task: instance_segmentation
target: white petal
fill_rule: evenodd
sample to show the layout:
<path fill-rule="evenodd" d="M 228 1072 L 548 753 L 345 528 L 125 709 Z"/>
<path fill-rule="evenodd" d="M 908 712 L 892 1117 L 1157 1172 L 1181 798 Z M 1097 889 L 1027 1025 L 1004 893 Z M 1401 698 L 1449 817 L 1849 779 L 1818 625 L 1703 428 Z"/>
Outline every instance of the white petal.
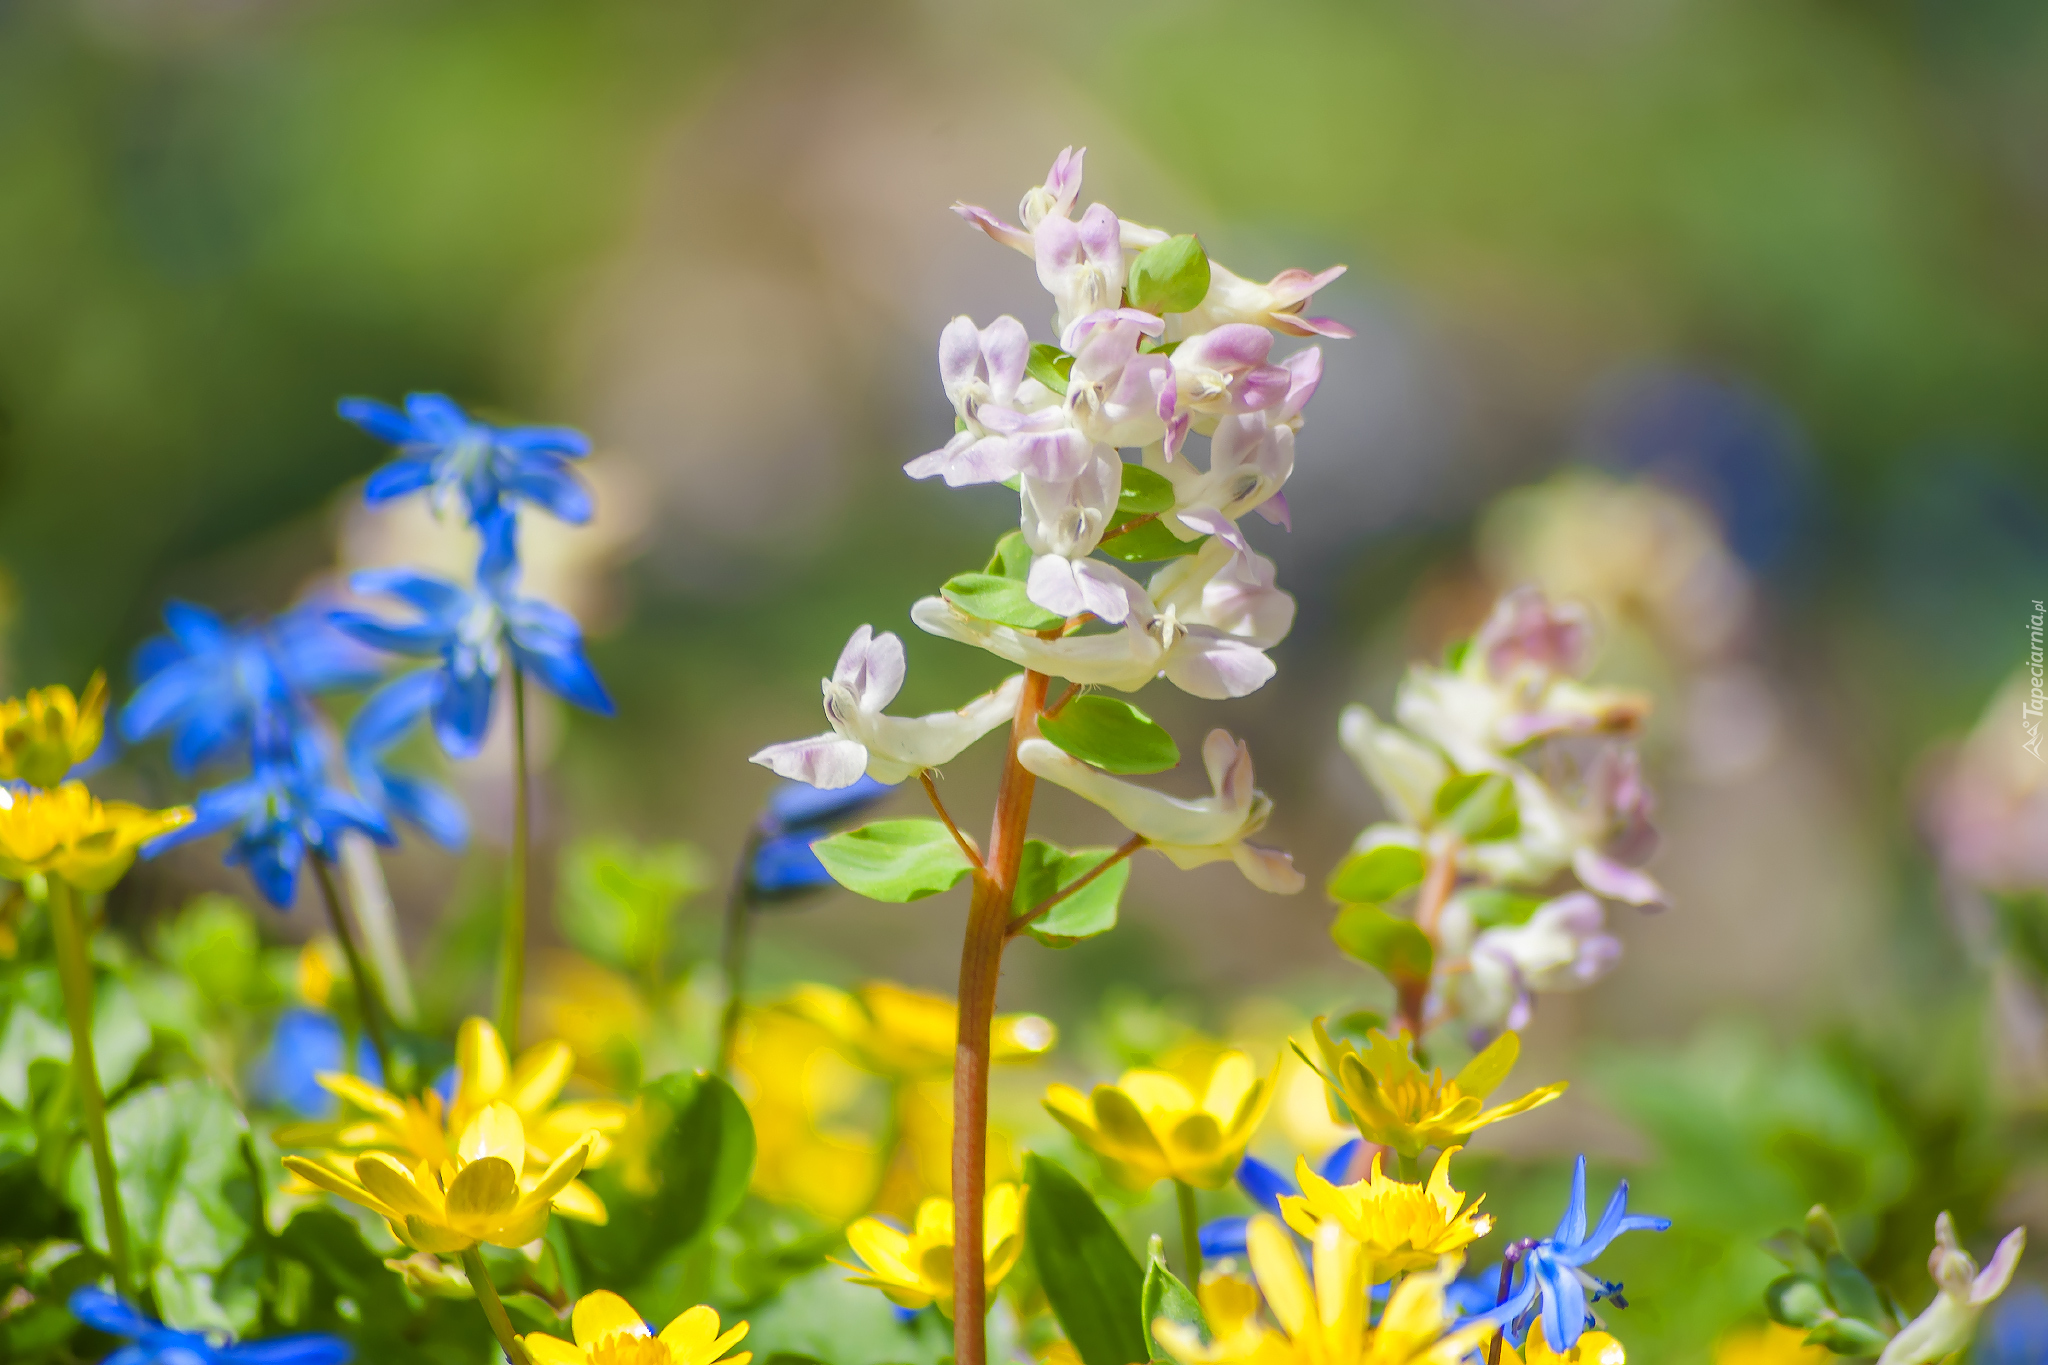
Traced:
<path fill-rule="evenodd" d="M 1018 747 L 1018 762 L 1033 774 L 1066 788 L 1110 812 L 1130 830 L 1156 843 L 1201 848 L 1226 844 L 1241 834 L 1245 812 L 1223 805 L 1215 796 L 1194 800 L 1179 799 L 1115 778 L 1075 759 L 1044 739 L 1029 739 Z"/>
<path fill-rule="evenodd" d="M 1276 894 L 1296 894 L 1305 887 L 1305 877 L 1294 867 L 1290 853 L 1240 842 L 1233 851 L 1235 863 L 1246 878 L 1260 889 Z"/>
<path fill-rule="evenodd" d="M 945 764 L 987 733 L 1009 722 L 1015 713 L 1024 680 L 1019 674 L 959 709 L 910 719 L 865 712 L 858 717 L 857 734 L 869 752 L 867 770 L 881 782 L 899 781 L 917 771 Z"/>
<path fill-rule="evenodd" d="M 1246 696 L 1262 687 L 1278 671 L 1262 651 L 1206 627 L 1193 627 L 1168 652 L 1163 668 L 1169 680 L 1186 692 L 1212 701 Z"/>
<path fill-rule="evenodd" d="M 868 752 L 861 744 L 830 733 L 811 738 L 772 745 L 754 754 L 749 761 L 768 768 L 786 779 L 804 782 L 817 788 L 829 790 L 850 786 L 861 777 L 868 764 Z"/>
<path fill-rule="evenodd" d="M 910 614 L 914 622 L 927 632 L 979 647 L 1019 666 L 1092 686 L 1105 686 L 1126 692 L 1139 690 L 1157 675 L 1162 652 L 1155 637 L 1131 626 L 1111 633 L 1073 636 L 1055 640 L 970 617 L 939 597 L 928 597 L 915 603 Z"/>

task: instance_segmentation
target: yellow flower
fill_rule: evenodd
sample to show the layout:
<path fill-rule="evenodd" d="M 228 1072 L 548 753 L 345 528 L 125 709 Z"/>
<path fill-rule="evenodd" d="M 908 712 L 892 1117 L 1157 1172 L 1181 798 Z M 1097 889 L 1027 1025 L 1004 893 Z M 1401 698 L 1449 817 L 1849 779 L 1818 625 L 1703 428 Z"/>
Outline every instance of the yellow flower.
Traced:
<path fill-rule="evenodd" d="M 578 1165 L 595 1169 L 610 1154 L 611 1138 L 626 1126 L 630 1107 L 610 1100 L 554 1103 L 574 1064 L 573 1054 L 563 1042 L 547 1042 L 530 1049 L 512 1066 L 495 1029 L 484 1019 L 472 1017 L 459 1030 L 457 1052 L 457 1084 L 452 1105 L 446 1107 L 433 1089 L 408 1100 L 357 1076 L 323 1072 L 316 1077 L 322 1086 L 362 1113 L 338 1120 L 291 1125 L 277 1131 L 281 1145 L 350 1151 L 368 1149 L 400 1154 L 413 1163 L 437 1169 L 451 1158 L 454 1136 L 467 1130 L 481 1113 L 494 1106 L 509 1109 L 518 1118 L 526 1144 L 525 1161 L 537 1167 L 549 1164 L 578 1143 L 586 1144 L 587 1159 Z M 602 1200 L 579 1180 L 573 1180 L 555 1199 L 557 1211 L 568 1217 L 600 1224 L 607 1218 Z"/>
<path fill-rule="evenodd" d="M 823 985 L 807 984 L 797 987 L 775 1007 L 819 1025 L 864 1068 L 886 1077 L 908 1079 L 951 1074 L 955 1059 L 957 1036 L 957 1005 L 950 997 L 914 990 L 886 982 L 868 982 L 851 994 Z M 992 1061 L 1001 1062 L 1025 1060 L 1048 1052 L 1057 1038 L 1054 1024 L 1039 1015 L 997 1015 L 991 1029 Z"/>
<path fill-rule="evenodd" d="M 283 1159 L 288 1168 L 312 1184 L 384 1216 L 394 1236 L 410 1246 L 442 1256 L 470 1250 L 483 1243 L 516 1249 L 544 1234 L 551 1208 L 582 1169 L 597 1134 L 586 1134 L 540 1171 L 528 1161 L 529 1146 L 518 1113 L 506 1104 L 490 1104 L 477 1114 L 463 1131 L 453 1153 L 444 1162 L 420 1161 L 409 1167 L 385 1151 L 371 1151 L 346 1164 L 339 1153 L 324 1153 L 319 1161 L 292 1155 Z"/>
<path fill-rule="evenodd" d="M 1167 1177 L 1203 1188 L 1218 1189 L 1229 1183 L 1274 1094 L 1274 1075 L 1258 1076 L 1248 1055 L 1232 1050 L 1219 1055 L 1207 1069 L 1179 1074 L 1164 1070 L 1139 1069 L 1126 1072 L 1115 1085 L 1098 1085 L 1089 1097 L 1066 1085 L 1052 1085 L 1043 1100 L 1049 1112 L 1101 1158 L 1114 1180 L 1140 1191 Z"/>
<path fill-rule="evenodd" d="M 874 1217 L 860 1219 L 847 1229 L 848 1243 L 865 1264 L 862 1268 L 834 1261 L 847 1269 L 868 1272 L 852 1276 L 852 1282 L 879 1288 L 894 1304 L 914 1310 L 936 1302 L 942 1313 L 951 1317 L 953 1294 L 953 1206 L 950 1200 L 933 1198 L 920 1204 L 913 1232 L 907 1233 Z M 983 1228 L 983 1257 L 987 1287 L 992 1292 L 1016 1264 L 1023 1244 L 1022 1217 L 1027 1188 L 1003 1182 L 990 1189 L 985 1197 Z"/>
<path fill-rule="evenodd" d="M 1281 1196 L 1281 1214 L 1291 1228 L 1311 1238 L 1320 1224 L 1333 1221 L 1363 1246 L 1377 1274 L 1388 1276 L 1429 1266 L 1447 1254 L 1458 1253 L 1491 1230 L 1493 1219 L 1477 1212 L 1484 1195 L 1469 1209 L 1463 1209 L 1465 1195 L 1451 1188 L 1448 1163 L 1458 1148 L 1452 1146 L 1439 1156 L 1427 1186 L 1387 1178 L 1381 1174 L 1381 1153 L 1375 1153 L 1368 1177 L 1340 1187 L 1320 1177 L 1304 1158 L 1298 1160 L 1296 1176 L 1303 1194 Z"/>
<path fill-rule="evenodd" d="M 1834 1357 L 1825 1347 L 1806 1344 L 1806 1331 L 1776 1323 L 1767 1323 L 1727 1333 L 1716 1343 L 1713 1356 L 1714 1365 L 1827 1365 Z"/>
<path fill-rule="evenodd" d="M 723 1354 L 747 1335 L 749 1324 L 743 1321 L 721 1335 L 718 1312 L 706 1305 L 696 1306 L 677 1316 L 657 1337 L 623 1297 L 601 1289 L 577 1300 L 570 1320 L 574 1344 L 544 1333 L 530 1333 L 519 1338 L 536 1365 L 747 1365 L 752 1353 Z"/>
<path fill-rule="evenodd" d="M 36 875 L 57 876 L 80 890 L 95 892 L 110 888 L 128 870 L 140 845 L 193 819 L 189 806 L 155 811 L 120 802 L 99 802 L 81 782 L 67 782 L 47 790 L 20 791 L 0 787 L 0 877 L 22 882 Z"/>
<path fill-rule="evenodd" d="M 20 781 L 39 788 L 57 787 L 71 768 L 91 755 L 101 742 L 107 696 L 103 674 L 95 673 L 81 698 L 75 698 L 67 687 L 55 686 L 29 692 L 24 698 L 0 701 L 0 781 Z"/>
<path fill-rule="evenodd" d="M 1394 1288 L 1378 1326 L 1370 1326 L 1370 1288 L 1377 1269 L 1358 1242 L 1332 1221 L 1317 1228 L 1312 1243 L 1313 1282 L 1307 1274 L 1291 1237 L 1276 1219 L 1260 1214 L 1247 1227 L 1248 1260 L 1279 1331 L 1265 1327 L 1256 1318 L 1256 1300 L 1238 1280 L 1217 1276 L 1203 1282 L 1201 1298 L 1213 1339 L 1206 1344 L 1192 1328 L 1161 1318 L 1152 1323 L 1153 1338 L 1182 1365 L 1455 1365 L 1490 1335 L 1484 1326 L 1447 1331 L 1456 1314 L 1445 1300 L 1444 1288 L 1455 1276 L 1460 1260 L 1447 1257 L 1436 1269 L 1412 1274 Z"/>
<path fill-rule="evenodd" d="M 1620 1342 L 1605 1332 L 1594 1330 L 1584 1331 L 1573 1345 L 1561 1354 L 1550 1350 L 1540 1314 L 1531 1327 L 1526 1342 L 1526 1365 L 1625 1365 L 1625 1352 Z M 1502 1365 L 1525 1365 L 1525 1358 L 1510 1344 L 1503 1342 Z M 1829 1359 L 1828 1353 L 1815 1348 L 1813 1354 L 1822 1360 Z M 1789 1365 L 1800 1357 L 1782 1357 L 1782 1365 Z M 1717 1352 L 1716 1365 L 1728 1365 Z M 1796 1344 L 1803 1334 L 1790 1332 Z"/>
<path fill-rule="evenodd" d="M 1319 1069 L 1332 1095 L 1332 1113 L 1341 1099 L 1364 1138 L 1413 1159 L 1429 1147 L 1450 1147 L 1475 1130 L 1549 1102 L 1567 1089 L 1568 1082 L 1557 1082 L 1490 1109 L 1483 1107 L 1483 1098 L 1503 1081 L 1520 1053 L 1517 1034 L 1506 1031 L 1448 1081 L 1437 1069 L 1425 1073 L 1411 1056 L 1409 1035 L 1404 1031 L 1395 1040 L 1374 1029 L 1363 1052 L 1349 1041 L 1333 1041 L 1319 1018 L 1313 1029 L 1325 1067 Z"/>

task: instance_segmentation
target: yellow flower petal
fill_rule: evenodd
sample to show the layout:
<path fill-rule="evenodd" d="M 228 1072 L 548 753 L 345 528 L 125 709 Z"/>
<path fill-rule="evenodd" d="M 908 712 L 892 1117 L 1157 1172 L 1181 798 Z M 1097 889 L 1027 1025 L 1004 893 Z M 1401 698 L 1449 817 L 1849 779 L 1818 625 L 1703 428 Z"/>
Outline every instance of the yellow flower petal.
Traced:
<path fill-rule="evenodd" d="M 574 1068 L 574 1054 L 567 1044 L 558 1040 L 540 1044 L 523 1053 L 500 1094 L 494 1097 L 510 1105 L 524 1116 L 531 1116 L 545 1109 L 559 1094 Z"/>
<path fill-rule="evenodd" d="M 438 1255 L 447 1255 L 473 1249 L 480 1239 L 463 1233 L 434 1220 L 409 1215 L 401 1223 L 393 1222 L 393 1231 L 401 1240 L 418 1249 Z"/>
<path fill-rule="evenodd" d="M 439 1217 L 441 1210 L 438 1201 L 422 1190 L 406 1167 L 388 1154 L 376 1152 L 367 1154 L 355 1161 L 355 1170 L 362 1187 L 378 1199 L 384 1207 L 400 1217 L 415 1215 L 428 1218 Z"/>
<path fill-rule="evenodd" d="M 455 1104 L 459 1111 L 472 1112 L 493 1100 L 504 1087 L 508 1076 L 509 1066 L 505 1045 L 489 1021 L 480 1017 L 470 1017 L 461 1027 L 458 1034 L 456 1063 L 458 1081 Z"/>
<path fill-rule="evenodd" d="M 602 1225 L 608 1222 L 608 1212 L 600 1197 L 580 1180 L 571 1180 L 556 1193 L 551 1201 L 554 1211 L 566 1217 L 592 1224 Z"/>
<path fill-rule="evenodd" d="M 1248 1257 L 1258 1284 L 1277 1322 L 1291 1337 L 1301 1336 L 1315 1318 L 1311 1287 L 1292 1239 L 1276 1220 L 1264 1215 L 1256 1215 L 1250 1220 L 1247 1231 Z"/>
<path fill-rule="evenodd" d="M 463 1130 L 457 1150 L 463 1161 L 474 1162 L 487 1157 L 501 1158 L 511 1166 L 515 1180 L 522 1171 L 526 1153 L 524 1126 L 516 1110 L 503 1103 L 490 1103 L 478 1112 Z"/>
<path fill-rule="evenodd" d="M 637 1336 L 651 1335 L 647 1324 L 623 1297 L 608 1290 L 598 1290 L 581 1297 L 574 1306 L 571 1324 L 577 1346 L 588 1349 L 614 1333 L 624 1332 Z"/>
<path fill-rule="evenodd" d="M 577 1346 L 547 1334 L 535 1332 L 521 1336 L 519 1340 L 537 1365 L 585 1365 L 584 1352 Z"/>
<path fill-rule="evenodd" d="M 448 1186 L 445 1198 L 446 1214 L 450 1225 L 456 1227 L 488 1227 L 504 1217 L 521 1201 L 517 1171 L 509 1161 L 499 1156 L 484 1156 L 463 1166 Z"/>
<path fill-rule="evenodd" d="M 325 1089 L 344 1101 L 393 1123 L 403 1123 L 406 1116 L 403 1102 L 386 1089 L 351 1074 L 330 1071 L 317 1073 L 315 1080 Z"/>

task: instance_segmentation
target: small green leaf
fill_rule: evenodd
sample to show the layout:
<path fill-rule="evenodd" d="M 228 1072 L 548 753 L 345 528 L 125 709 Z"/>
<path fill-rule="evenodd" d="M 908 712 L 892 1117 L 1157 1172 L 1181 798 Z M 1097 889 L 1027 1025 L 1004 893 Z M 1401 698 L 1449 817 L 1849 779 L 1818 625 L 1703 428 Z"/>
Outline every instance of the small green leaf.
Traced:
<path fill-rule="evenodd" d="M 963 573 L 950 578 L 942 587 L 942 595 L 962 611 L 981 619 L 1032 631 L 1053 629 L 1063 624 L 1064 618 L 1029 601 L 1024 583 L 1018 579 L 986 573 Z"/>
<path fill-rule="evenodd" d="M 1883 1322 L 1885 1311 L 1875 1287 L 1866 1275 L 1842 1253 L 1838 1251 L 1827 1255 L 1823 1264 L 1825 1282 L 1829 1296 L 1838 1312 L 1849 1318 L 1858 1318 L 1870 1322 Z"/>
<path fill-rule="evenodd" d="M 1118 524 L 1129 529 L 1112 529 L 1098 547 L 1106 555 L 1125 562 L 1147 562 L 1195 554 L 1209 537 L 1204 536 L 1188 541 L 1179 540 L 1157 517 L 1145 517 Z"/>
<path fill-rule="evenodd" d="M 1027 931 L 1047 946 L 1063 947 L 1110 930 L 1116 926 L 1120 897 L 1129 879 L 1129 863 L 1128 859 L 1109 869 L 1027 926 Z M 1115 851 L 1104 847 L 1066 851 L 1044 841 L 1028 840 L 1020 864 L 1013 900 L 1013 914 L 1024 915 L 1089 872 Z"/>
<path fill-rule="evenodd" d="M 1800 1274 L 1782 1276 L 1767 1286 L 1764 1296 L 1767 1312 L 1774 1321 L 1793 1327 L 1810 1328 L 1832 1313 L 1825 1292 L 1813 1281 Z"/>
<path fill-rule="evenodd" d="M 1132 262 L 1127 277 L 1126 289 L 1131 306 L 1158 314 L 1189 312 L 1201 304 L 1211 285 L 1211 272 L 1208 258 L 1196 236 L 1183 234 L 1143 250 Z"/>
<path fill-rule="evenodd" d="M 1497 773 L 1475 773 L 1455 775 L 1443 785 L 1436 796 L 1436 811 L 1442 824 L 1470 842 L 1485 842 L 1513 837 L 1519 830 L 1519 815 L 1512 782 L 1506 775 Z"/>
<path fill-rule="evenodd" d="M 1021 533 L 1012 530 L 999 540 L 984 573 L 1021 582 L 1027 578 L 1033 556 Z"/>
<path fill-rule="evenodd" d="M 1472 641 L 1469 636 L 1452 642 L 1446 646 L 1444 657 L 1444 666 L 1447 671 L 1455 672 L 1459 670 L 1470 649 Z"/>
<path fill-rule="evenodd" d="M 1194 1329 L 1205 1344 L 1212 1338 L 1198 1300 L 1185 1284 L 1168 1270 L 1159 1252 L 1158 1240 L 1155 1236 L 1144 1281 L 1142 1322 L 1147 1341 L 1152 1345 L 1152 1359 L 1170 1358 L 1152 1334 L 1154 1323 L 1163 1318 L 1178 1325 Z"/>
<path fill-rule="evenodd" d="M 1399 844 L 1383 844 L 1348 856 L 1332 874 L 1327 884 L 1328 894 L 1337 901 L 1351 903 L 1379 903 L 1391 900 L 1420 883 L 1426 869 L 1426 861 L 1419 850 Z"/>
<path fill-rule="evenodd" d="M 1027 1247 L 1057 1321 L 1086 1365 L 1132 1365 L 1149 1359 L 1147 1334 L 1143 1328 L 1144 1276 L 1118 1232 L 1079 1181 L 1051 1159 L 1033 1153 L 1026 1158 L 1025 1173 L 1030 1192 L 1026 1203 Z"/>
<path fill-rule="evenodd" d="M 1817 1258 L 1824 1259 L 1842 1251 L 1842 1243 L 1839 1232 L 1825 1204 L 1816 1204 L 1809 1209 L 1804 1222 L 1803 1230 L 1805 1242 Z"/>
<path fill-rule="evenodd" d="M 971 872 L 971 864 L 945 826 L 934 819 L 904 819 L 877 822 L 815 842 L 812 849 L 833 878 L 845 887 L 871 899 L 897 903 L 913 901 L 948 890 Z"/>
<path fill-rule="evenodd" d="M 752 1122 L 744 1103 L 728 1083 L 717 1076 L 676 1074 L 657 1079 L 644 1090 L 651 1109 L 667 1107 L 674 1117 L 655 1155 L 662 1189 L 650 1212 L 650 1221 L 671 1243 L 687 1242 L 724 1224 L 743 1200 L 752 1172 L 757 1147 Z"/>
<path fill-rule="evenodd" d="M 1121 467 L 1121 482 L 1118 503 L 1119 518 L 1163 513 L 1172 509 L 1175 503 L 1175 490 L 1169 479 L 1144 465 L 1126 462 Z"/>
<path fill-rule="evenodd" d="M 1056 714 L 1043 715 L 1038 722 L 1041 735 L 1067 753 L 1108 772 L 1125 775 L 1157 773 L 1173 767 L 1180 761 L 1179 751 L 1170 734 L 1139 709 L 1124 700 L 1099 694 L 1086 694 L 1069 700 Z"/>
<path fill-rule="evenodd" d="M 106 1113 L 109 1139 L 119 1176 L 120 1197 L 137 1261 L 146 1271 L 161 1263 L 181 1271 L 212 1273 L 224 1269 L 246 1242 L 255 1224 L 258 1197 L 241 1145 L 248 1126 L 232 1097 L 213 1081 L 187 1078 L 137 1089 Z M 80 1217 L 87 1242 L 101 1251 L 108 1245 L 90 1154 L 81 1143 L 74 1155 L 67 1185 L 68 1198 Z"/>
<path fill-rule="evenodd" d="M 1546 902 L 1540 897 L 1522 895 L 1497 888 L 1476 887 L 1458 892 L 1457 899 L 1468 908 L 1476 926 L 1482 929 L 1505 925 L 1526 924 L 1535 911 Z"/>
<path fill-rule="evenodd" d="M 1052 391 L 1062 396 L 1067 395 L 1074 357 L 1055 346 L 1045 343 L 1036 343 L 1031 346 L 1025 372 Z"/>
<path fill-rule="evenodd" d="M 1837 1317 L 1821 1321 L 1805 1338 L 1807 1344 L 1819 1345 L 1838 1355 L 1860 1357 L 1874 1357 L 1880 1355 L 1891 1338 L 1871 1324 L 1847 1317 Z"/>
<path fill-rule="evenodd" d="M 1376 904 L 1346 905 L 1332 924 L 1331 938 L 1343 952 L 1374 967 L 1395 982 L 1428 981 L 1433 963 L 1433 947 L 1427 934 L 1414 922 L 1392 915 Z"/>
<path fill-rule="evenodd" d="M 712 885 L 716 877 L 706 857 L 691 845 L 680 842 L 643 846 L 616 838 L 598 837 L 580 840 L 569 848 L 561 872 L 561 893 L 556 899 L 556 920 L 571 943 L 586 954 L 618 969 L 639 970 L 657 964 L 668 955 L 673 918 L 685 901 Z"/>

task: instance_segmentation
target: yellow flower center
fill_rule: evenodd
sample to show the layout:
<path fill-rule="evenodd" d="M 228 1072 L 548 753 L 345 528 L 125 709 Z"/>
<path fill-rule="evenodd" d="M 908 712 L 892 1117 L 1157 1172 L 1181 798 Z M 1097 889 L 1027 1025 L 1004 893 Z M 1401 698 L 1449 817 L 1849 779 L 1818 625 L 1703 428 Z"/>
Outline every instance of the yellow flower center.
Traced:
<path fill-rule="evenodd" d="M 627 1332 L 615 1332 L 588 1348 L 586 1358 L 588 1365 L 670 1365 L 673 1358 L 669 1345 L 658 1337 Z"/>

